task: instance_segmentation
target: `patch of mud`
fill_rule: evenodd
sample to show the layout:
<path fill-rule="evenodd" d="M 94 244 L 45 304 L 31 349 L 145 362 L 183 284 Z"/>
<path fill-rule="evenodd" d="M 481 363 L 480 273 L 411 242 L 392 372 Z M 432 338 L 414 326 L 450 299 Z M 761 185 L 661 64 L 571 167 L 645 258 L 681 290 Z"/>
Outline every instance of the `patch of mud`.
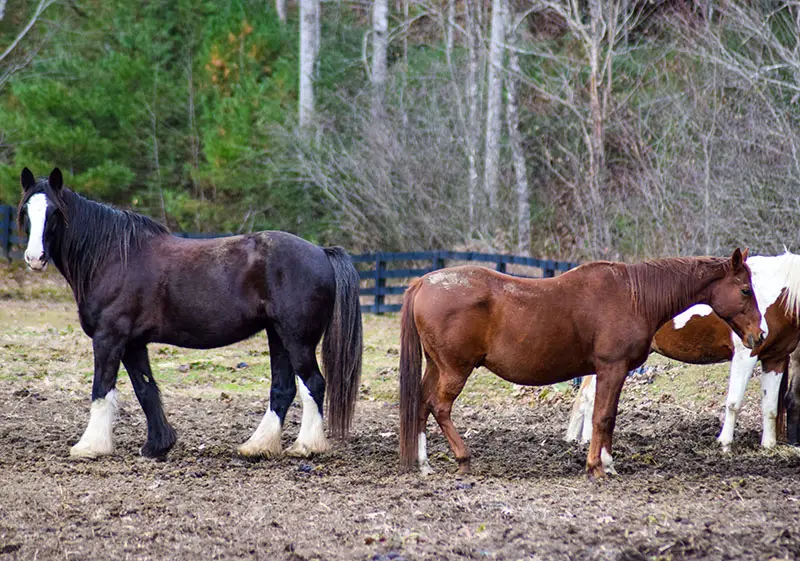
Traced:
<path fill-rule="evenodd" d="M 430 477 L 397 473 L 397 406 L 378 402 L 360 403 L 353 438 L 322 457 L 305 460 L 284 458 L 253 463 L 234 457 L 235 446 L 246 440 L 263 415 L 266 400 L 242 397 L 198 399 L 167 391 L 164 399 L 168 416 L 179 433 L 179 442 L 165 463 L 146 460 L 137 455 L 145 436 L 144 418 L 130 391 L 122 391 L 122 413 L 115 430 L 117 449 L 113 456 L 96 461 L 71 461 L 68 447 L 78 439 L 88 418 L 88 397 L 55 388 L 38 388 L 7 382 L 0 389 L 0 559 L 198 559 L 357 560 L 403 558 L 407 560 L 476 559 L 634 560 L 645 559 L 796 559 L 800 557 L 800 460 L 792 450 L 760 451 L 756 430 L 737 436 L 732 455 L 723 455 L 714 442 L 720 423 L 713 414 L 694 413 L 667 403 L 655 403 L 646 410 L 625 402 L 618 423 L 614 454 L 619 477 L 601 483 L 588 482 L 583 474 L 586 448 L 561 440 L 570 404 L 559 403 L 530 408 L 523 406 L 456 407 L 454 421 L 473 451 L 473 476 L 459 477 L 442 434 L 429 430 L 429 452 L 436 474 Z M 284 446 L 298 433 L 299 409 L 291 411 Z"/>

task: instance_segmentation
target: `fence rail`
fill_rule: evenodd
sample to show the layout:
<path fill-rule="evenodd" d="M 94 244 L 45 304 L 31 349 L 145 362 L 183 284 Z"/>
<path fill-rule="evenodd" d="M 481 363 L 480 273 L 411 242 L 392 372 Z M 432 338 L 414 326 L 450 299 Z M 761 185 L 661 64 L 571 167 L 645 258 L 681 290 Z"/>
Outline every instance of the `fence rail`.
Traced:
<path fill-rule="evenodd" d="M 362 311 L 378 314 L 399 311 L 402 304 L 386 302 L 387 297 L 402 295 L 408 285 L 403 282 L 445 267 L 447 261 L 488 263 L 493 264 L 496 271 L 508 272 L 508 266 L 522 266 L 535 268 L 541 271 L 541 275 L 527 274 L 523 276 L 552 277 L 577 266 L 577 263 L 540 259 L 515 255 L 452 251 L 437 251 L 399 252 L 390 253 L 386 252 L 352 255 L 352 259 L 359 271 L 360 279 L 370 286 L 361 286 L 361 297 L 372 297 L 372 303 L 362 304 Z M 16 208 L 0 204 L 0 254 L 7 259 L 20 259 L 23 251 L 16 249 L 24 245 L 26 240 L 17 236 L 15 223 Z M 227 235 L 222 234 L 190 233 L 180 232 L 173 235 L 184 238 L 208 238 Z M 389 284 L 390 280 L 402 283 Z M 399 266 L 390 268 L 390 264 Z"/>

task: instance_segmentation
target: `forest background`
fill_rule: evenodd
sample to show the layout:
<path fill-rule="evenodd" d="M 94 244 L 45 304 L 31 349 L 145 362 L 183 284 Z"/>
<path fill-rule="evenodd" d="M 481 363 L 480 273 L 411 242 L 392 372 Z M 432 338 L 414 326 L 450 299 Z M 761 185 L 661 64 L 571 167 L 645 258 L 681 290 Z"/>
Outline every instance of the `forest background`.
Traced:
<path fill-rule="evenodd" d="M 59 166 L 69 186 L 89 197 L 150 215 L 177 231 L 231 232 L 282 228 L 319 243 L 338 243 L 355 252 L 369 250 L 472 249 L 523 253 L 559 259 L 634 259 L 664 255 L 727 254 L 739 244 L 761 254 L 800 249 L 800 4 L 794 1 L 632 0 L 419 0 L 324 1 L 188 0 L 131 2 L 119 0 L 0 0 L 0 204 L 17 204 L 22 166 L 42 175 Z"/>

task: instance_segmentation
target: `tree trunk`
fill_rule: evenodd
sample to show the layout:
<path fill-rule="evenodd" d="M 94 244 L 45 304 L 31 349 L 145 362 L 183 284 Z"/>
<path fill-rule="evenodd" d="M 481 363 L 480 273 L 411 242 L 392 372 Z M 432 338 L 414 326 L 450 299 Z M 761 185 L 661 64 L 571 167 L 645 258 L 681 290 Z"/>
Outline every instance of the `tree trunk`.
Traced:
<path fill-rule="evenodd" d="M 478 23 L 479 0 L 467 0 L 466 21 L 468 53 L 468 79 L 467 90 L 468 120 L 466 134 L 467 139 L 468 159 L 469 219 L 470 233 L 474 232 L 477 218 L 476 213 L 476 202 L 479 185 L 479 178 L 477 164 L 478 157 L 479 121 L 479 104 L 480 100 L 478 87 L 480 66 L 480 29 Z"/>
<path fill-rule="evenodd" d="M 299 104 L 299 124 L 302 129 L 310 125 L 314 117 L 314 84 L 315 63 L 317 52 L 317 45 L 318 0 L 299 0 L 300 16 L 300 53 Z"/>
<path fill-rule="evenodd" d="M 507 122 L 516 180 L 517 208 L 517 250 L 519 254 L 528 255 L 530 250 L 530 215 L 529 190 L 525 157 L 519 127 L 518 98 L 518 78 L 521 74 L 518 55 L 515 49 L 517 42 L 516 28 L 510 15 L 508 19 L 510 24 L 508 28 L 511 47 L 509 51 L 509 71 L 506 76 L 507 90 Z"/>
<path fill-rule="evenodd" d="M 389 9 L 388 0 L 374 0 L 372 17 L 373 25 L 373 31 L 372 83 L 372 111 L 373 117 L 380 117 L 383 110 L 383 98 L 385 90 L 388 70 L 387 65 L 388 31 L 388 15 Z"/>
<path fill-rule="evenodd" d="M 445 0 L 447 3 L 447 11 L 445 36 L 446 44 L 446 48 L 451 51 L 454 45 L 454 35 L 456 20 L 456 0 Z"/>
<path fill-rule="evenodd" d="M 491 36 L 488 76 L 487 110 L 485 154 L 484 183 L 489 203 L 489 226 L 491 230 L 494 226 L 493 222 L 498 202 L 498 171 L 500 147 L 502 100 L 502 80 L 504 56 L 506 0 L 493 0 L 492 5 Z"/>
<path fill-rule="evenodd" d="M 280 21 L 283 23 L 286 23 L 286 18 L 287 0 L 275 0 L 276 11 Z"/>

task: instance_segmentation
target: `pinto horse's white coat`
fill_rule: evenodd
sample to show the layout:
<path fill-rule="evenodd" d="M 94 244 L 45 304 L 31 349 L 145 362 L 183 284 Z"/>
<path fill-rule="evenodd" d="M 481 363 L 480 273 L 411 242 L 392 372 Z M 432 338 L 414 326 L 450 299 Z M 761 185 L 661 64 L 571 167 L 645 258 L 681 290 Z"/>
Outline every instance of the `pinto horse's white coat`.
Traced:
<path fill-rule="evenodd" d="M 33 270 L 43 270 L 47 263 L 43 261 L 44 249 L 44 234 L 48 199 L 44 193 L 37 193 L 31 197 L 26 204 L 28 217 L 30 224 L 30 230 L 27 247 L 24 253 L 24 258 L 29 267 Z"/>
<path fill-rule="evenodd" d="M 784 306 L 796 316 L 800 316 L 800 256 L 787 251 L 781 256 L 753 256 L 746 260 L 751 270 L 752 287 L 762 315 L 761 327 L 768 336 L 765 311 L 776 302 L 785 288 Z M 717 440 L 725 451 L 729 451 L 732 443 L 736 418 L 741 408 L 747 384 L 758 361 L 758 357 L 751 357 L 750 352 L 735 333 L 731 332 L 734 353 L 731 364 L 728 393 L 726 401 L 725 420 Z M 764 372 L 761 377 L 763 430 L 761 443 L 766 449 L 776 445 L 776 422 L 781 372 Z M 572 441 L 580 439 L 584 444 L 591 439 L 592 429 L 591 419 L 596 385 L 591 383 L 579 393 L 570 419 L 565 440 Z M 683 328 L 693 316 L 708 316 L 711 308 L 702 304 L 693 306 L 675 317 L 672 322 L 676 330 Z"/>
<path fill-rule="evenodd" d="M 95 458 L 113 453 L 114 447 L 112 431 L 118 408 L 118 393 L 116 389 L 112 389 L 104 398 L 97 399 L 92 402 L 90 412 L 90 419 L 83 435 L 79 441 L 71 448 L 70 453 L 71 457 L 88 458 Z"/>

